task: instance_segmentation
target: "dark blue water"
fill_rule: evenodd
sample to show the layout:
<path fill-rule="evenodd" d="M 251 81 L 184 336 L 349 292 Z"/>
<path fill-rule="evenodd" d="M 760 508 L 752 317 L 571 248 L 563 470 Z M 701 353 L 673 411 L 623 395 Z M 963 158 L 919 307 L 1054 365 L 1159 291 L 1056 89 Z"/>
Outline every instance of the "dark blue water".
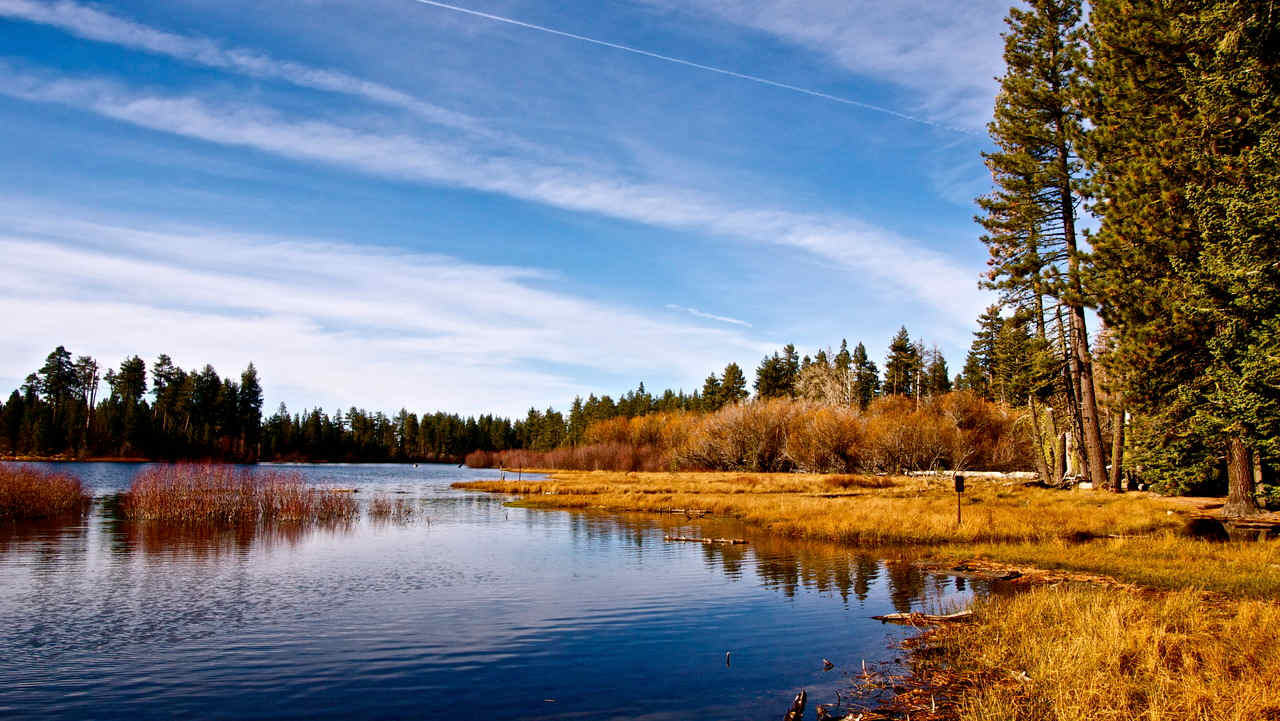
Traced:
<path fill-rule="evenodd" d="M 449 489 L 452 481 L 494 477 L 492 472 L 441 466 L 292 466 L 314 482 L 359 488 L 362 503 L 379 494 L 412 502 L 416 514 L 407 522 L 362 520 L 342 527 L 204 532 L 120 521 L 113 513 L 110 495 L 127 486 L 138 465 L 78 464 L 63 467 L 82 476 L 99 499 L 83 524 L 0 526 L 0 716 L 22 718 L 129 719 L 167 718 L 382 719 L 777 719 L 801 687 L 817 702 L 832 701 L 864 661 L 890 661 L 904 632 L 868 618 L 892 610 L 944 608 L 958 597 L 955 582 L 927 575 L 907 563 L 887 563 L 843 548 L 760 537 L 730 521 L 523 510 L 505 507 L 503 497 Z M 709 546 L 663 542 L 664 534 L 747 536 L 750 546 Z M 822 671 L 823 657 L 837 664 L 832 672 Z"/>

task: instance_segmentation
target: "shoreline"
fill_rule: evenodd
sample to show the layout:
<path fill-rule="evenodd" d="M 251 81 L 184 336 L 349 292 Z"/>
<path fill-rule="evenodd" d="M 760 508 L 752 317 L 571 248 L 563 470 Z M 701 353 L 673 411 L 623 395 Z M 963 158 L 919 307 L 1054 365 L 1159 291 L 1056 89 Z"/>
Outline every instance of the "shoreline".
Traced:
<path fill-rule="evenodd" d="M 827 539 L 849 548 L 904 545 L 923 552 L 915 563 L 935 573 L 1009 583 L 1017 592 L 973 600 L 965 622 L 934 624 L 914 618 L 920 632 L 905 642 L 907 677 L 854 679 L 869 699 L 874 689 L 893 689 L 893 697 L 854 711 L 866 721 L 904 717 L 937 721 L 1145 718 L 1160 721 L 1192 717 L 1206 697 L 1236 710 L 1223 718 L 1269 718 L 1280 709 L 1264 700 L 1280 695 L 1280 540 L 1221 541 L 1196 538 L 1193 522 L 1203 509 L 1150 494 L 1041 490 L 995 482 L 973 483 L 967 507 L 939 483 L 897 477 L 890 488 L 859 488 L 855 478 L 796 474 L 704 474 L 552 471 L 545 480 L 466 482 L 455 487 L 519 496 L 516 505 L 544 509 L 650 513 L 690 508 L 735 518 L 766 534 Z M 1107 524 L 1143 521 L 1106 510 L 1118 503 L 1130 514 L 1143 514 L 1150 527 L 1140 532 Z M 955 524 L 957 500 L 987 531 L 975 533 Z M 877 536 L 909 540 L 904 544 L 875 544 Z M 1034 516 L 1038 508 L 1047 514 L 1026 526 L 1018 515 Z M 858 516 L 861 505 L 878 507 L 882 513 Z M 896 520 L 897 533 L 875 530 Z M 1091 660 L 1063 665 L 1064 657 Z M 1176 637 L 1176 657 L 1167 649 Z M 945 514 L 949 529 L 937 522 Z M 849 515 L 843 524 L 831 517 Z"/>

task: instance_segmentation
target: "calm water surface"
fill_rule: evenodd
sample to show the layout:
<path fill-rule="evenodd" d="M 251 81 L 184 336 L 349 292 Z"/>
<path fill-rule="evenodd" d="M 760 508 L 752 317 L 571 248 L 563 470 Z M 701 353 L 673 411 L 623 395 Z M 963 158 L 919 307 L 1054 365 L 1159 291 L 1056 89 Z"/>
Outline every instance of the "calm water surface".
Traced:
<path fill-rule="evenodd" d="M 866 661 L 891 662 L 904 631 L 868 619 L 895 610 L 946 608 L 965 595 L 955 580 L 929 576 L 904 563 L 886 563 L 839 547 L 759 537 L 729 521 L 525 510 L 503 506 L 509 498 L 450 489 L 452 481 L 496 477 L 496 472 L 437 465 L 288 466 L 315 482 L 358 488 L 362 503 L 379 494 L 410 500 L 418 511 L 410 522 L 359 521 L 343 527 L 202 533 L 117 520 L 110 497 L 126 487 L 140 466 L 128 464 L 70 464 L 98 497 L 93 512 L 80 524 L 0 526 L 0 717 L 124 719 L 170 718 L 729 719 L 777 719 L 798 689 L 808 689 L 813 703 L 831 701 Z M 726 547 L 664 542 L 664 534 L 747 536 L 751 545 Z M 823 657 L 837 664 L 832 672 L 822 671 Z"/>

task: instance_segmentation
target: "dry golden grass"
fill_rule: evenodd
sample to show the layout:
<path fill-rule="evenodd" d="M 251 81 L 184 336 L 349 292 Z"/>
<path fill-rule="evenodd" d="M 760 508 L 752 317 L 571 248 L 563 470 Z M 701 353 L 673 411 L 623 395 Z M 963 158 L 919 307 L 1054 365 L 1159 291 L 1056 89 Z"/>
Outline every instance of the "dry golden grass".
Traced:
<path fill-rule="evenodd" d="M 1147 537 L 1096 540 L 1086 543 L 1075 543 L 1059 540 L 996 544 L 956 545 L 929 550 L 931 557 L 949 561 L 957 561 L 975 558 L 1045 569 L 1102 574 L 1130 584 L 1161 590 L 1203 590 L 1237 598 L 1280 599 L 1280 540 L 1229 542 L 1197 540 L 1170 531 Z"/>
<path fill-rule="evenodd" d="M 1066 492 L 971 479 L 962 500 L 964 523 L 956 525 L 956 497 L 949 484 L 923 478 L 805 474 L 570 472 L 554 472 L 548 481 L 480 481 L 455 485 L 463 488 L 522 495 L 521 505 L 546 508 L 599 508 L 615 511 L 660 511 L 673 508 L 700 509 L 735 517 L 781 535 L 863 544 L 914 544 L 981 543 L 1075 539 L 1158 532 L 1180 528 L 1185 521 L 1166 502 L 1146 495 L 1082 491 Z"/>
<path fill-rule="evenodd" d="M 1266 602 L 1207 603 L 1197 592 L 1154 594 L 1093 588 L 1039 587 L 1017 595 L 988 597 L 973 604 L 977 623 L 946 627 L 931 637 L 930 661 L 960 671 L 972 680 L 959 691 L 957 717 L 965 721 L 1153 721 L 1193 719 L 1232 721 L 1280 720 L 1280 606 Z"/>

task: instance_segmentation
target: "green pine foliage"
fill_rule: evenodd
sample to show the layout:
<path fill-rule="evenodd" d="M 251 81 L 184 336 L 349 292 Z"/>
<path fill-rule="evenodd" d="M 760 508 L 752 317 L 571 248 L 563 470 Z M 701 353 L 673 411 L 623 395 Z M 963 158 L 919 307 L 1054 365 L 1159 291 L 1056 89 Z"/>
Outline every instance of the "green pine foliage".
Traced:
<path fill-rule="evenodd" d="M 1088 147 L 1102 227 L 1096 238 L 1092 285 L 1098 288 L 1101 314 L 1116 331 L 1114 361 L 1122 371 L 1125 396 L 1144 419 L 1137 452 L 1150 467 L 1164 469 L 1160 479 L 1178 487 L 1201 486 L 1209 468 L 1221 468 L 1227 447 L 1234 441 L 1260 457 L 1265 470 L 1275 463 L 1280 432 L 1280 320 L 1280 218 L 1280 135 L 1280 69 L 1276 11 L 1268 3 L 1198 0 L 1182 3 L 1102 0 L 1093 4 L 1093 90 L 1088 107 L 1095 129 Z M 1243 473 L 1239 481 L 1251 486 L 1253 474 Z"/>

